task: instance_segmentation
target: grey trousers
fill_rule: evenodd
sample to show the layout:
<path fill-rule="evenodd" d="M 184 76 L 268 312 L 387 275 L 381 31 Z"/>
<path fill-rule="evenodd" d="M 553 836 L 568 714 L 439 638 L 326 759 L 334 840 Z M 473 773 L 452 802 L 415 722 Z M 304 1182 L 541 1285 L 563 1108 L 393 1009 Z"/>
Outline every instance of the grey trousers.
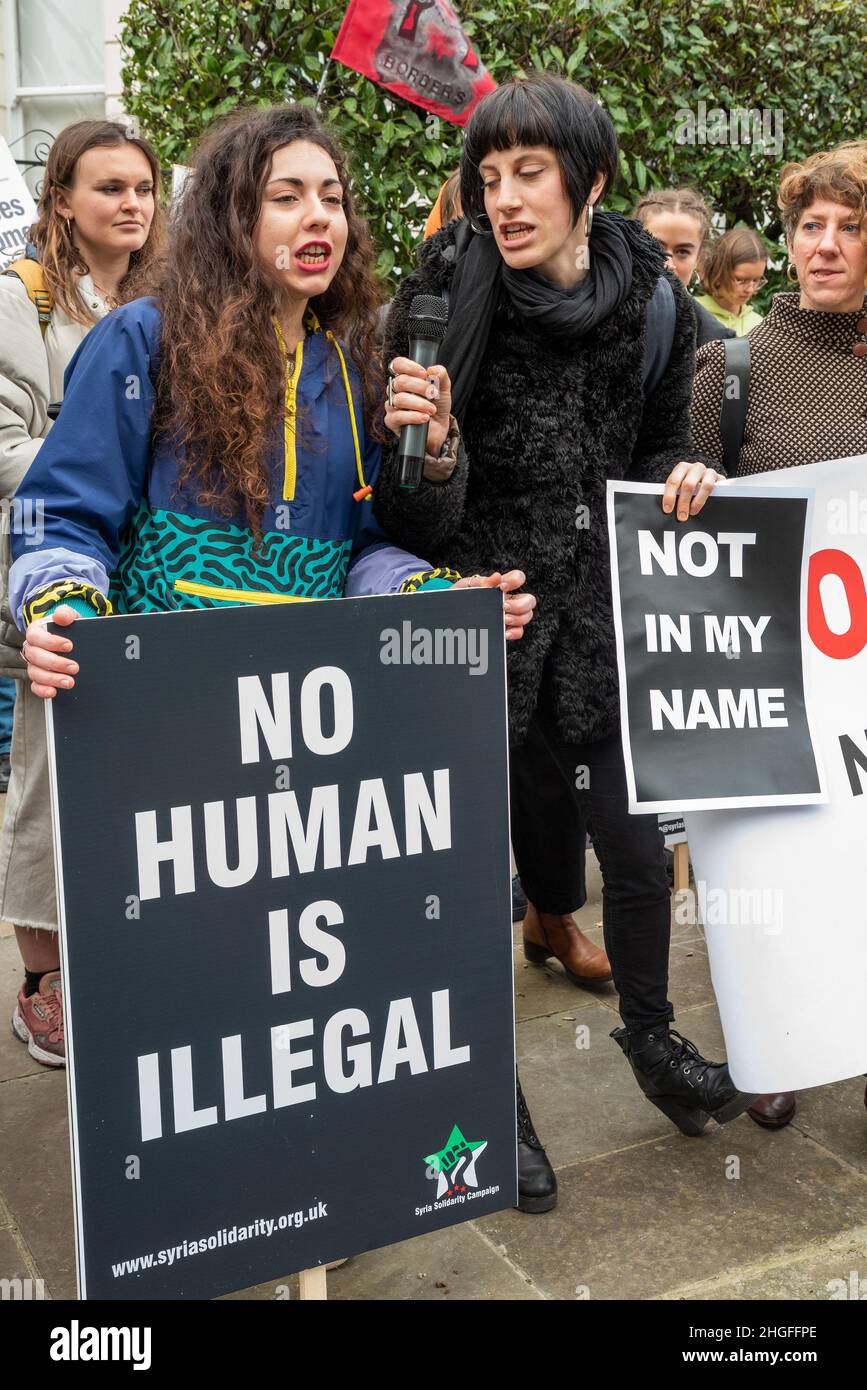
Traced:
<path fill-rule="evenodd" d="M 56 932 L 58 927 L 44 701 L 34 695 L 26 678 L 18 684 L 14 715 L 11 751 L 11 774 L 0 841 L 0 919 L 16 925 Z"/>

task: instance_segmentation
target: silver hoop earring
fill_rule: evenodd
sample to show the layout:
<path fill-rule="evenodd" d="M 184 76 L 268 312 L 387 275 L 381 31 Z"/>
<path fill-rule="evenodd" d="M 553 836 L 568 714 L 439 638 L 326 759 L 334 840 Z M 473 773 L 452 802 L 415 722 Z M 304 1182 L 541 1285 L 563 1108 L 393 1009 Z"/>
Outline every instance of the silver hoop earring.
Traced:
<path fill-rule="evenodd" d="M 586 206 L 585 225 L 585 236 L 589 239 L 591 233 L 594 211 L 593 205 L 588 202 Z"/>
<path fill-rule="evenodd" d="M 470 219 L 470 224 L 473 231 L 478 235 L 489 236 L 493 235 L 493 231 L 489 216 L 483 213 L 479 215 L 476 219 Z"/>

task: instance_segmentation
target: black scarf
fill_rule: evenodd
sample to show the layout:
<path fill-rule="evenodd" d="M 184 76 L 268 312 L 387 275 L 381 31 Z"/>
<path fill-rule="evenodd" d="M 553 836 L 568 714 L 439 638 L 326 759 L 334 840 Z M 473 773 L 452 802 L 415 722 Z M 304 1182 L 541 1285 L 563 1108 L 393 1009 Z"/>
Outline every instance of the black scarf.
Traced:
<path fill-rule="evenodd" d="M 518 316 L 562 341 L 575 340 L 610 315 L 628 294 L 632 283 L 632 256 L 622 229 L 623 219 L 616 213 L 596 212 L 591 228 L 589 273 L 576 285 L 568 290 L 544 278 L 534 270 L 514 270 L 505 265 L 493 235 L 474 234 L 464 220 L 458 229 L 456 245 L 456 265 L 449 296 L 449 325 L 437 359 L 448 369 L 452 387 L 452 413 L 460 420 L 472 396 L 502 287 L 506 290 Z"/>

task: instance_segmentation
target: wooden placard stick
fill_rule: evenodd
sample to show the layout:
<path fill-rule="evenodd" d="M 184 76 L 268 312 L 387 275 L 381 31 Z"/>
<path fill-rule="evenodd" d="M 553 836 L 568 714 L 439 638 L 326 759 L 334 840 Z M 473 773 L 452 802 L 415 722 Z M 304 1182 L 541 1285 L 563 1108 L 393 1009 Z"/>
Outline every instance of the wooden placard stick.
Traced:
<path fill-rule="evenodd" d="M 674 845 L 674 889 L 676 893 L 688 888 L 689 882 L 689 850 L 687 842 Z"/>
<path fill-rule="evenodd" d="M 327 1274 L 325 1265 L 319 1266 L 301 1271 L 299 1276 L 300 1284 L 300 1300 L 316 1300 L 320 1301 L 327 1300 Z"/>

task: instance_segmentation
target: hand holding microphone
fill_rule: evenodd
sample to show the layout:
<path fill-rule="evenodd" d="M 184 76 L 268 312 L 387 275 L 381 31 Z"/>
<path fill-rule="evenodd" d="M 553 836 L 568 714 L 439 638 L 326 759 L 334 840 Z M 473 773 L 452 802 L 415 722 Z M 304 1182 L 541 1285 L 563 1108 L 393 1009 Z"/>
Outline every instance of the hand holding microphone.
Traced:
<path fill-rule="evenodd" d="M 387 403 L 384 419 L 387 428 L 400 437 L 398 457 L 401 488 L 416 488 L 421 480 L 426 455 L 438 456 L 449 431 L 451 399 L 451 385 L 446 367 L 436 364 L 435 358 L 447 326 L 445 302 L 434 296 L 415 296 L 410 307 L 408 357 L 395 357 L 389 365 L 389 381 Z"/>

